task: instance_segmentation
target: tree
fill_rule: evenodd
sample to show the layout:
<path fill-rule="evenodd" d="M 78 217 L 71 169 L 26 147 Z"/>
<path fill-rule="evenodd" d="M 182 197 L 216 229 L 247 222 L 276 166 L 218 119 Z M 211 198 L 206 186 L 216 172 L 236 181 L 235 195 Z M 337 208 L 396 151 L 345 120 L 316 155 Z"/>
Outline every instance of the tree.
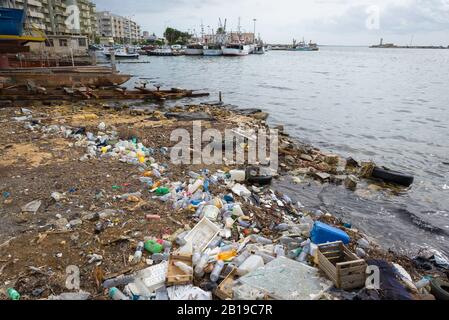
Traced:
<path fill-rule="evenodd" d="M 173 28 L 167 27 L 167 28 L 164 33 L 164 36 L 167 40 L 170 45 L 177 44 L 186 44 L 191 37 L 191 35 L 186 32 L 183 32 Z"/>

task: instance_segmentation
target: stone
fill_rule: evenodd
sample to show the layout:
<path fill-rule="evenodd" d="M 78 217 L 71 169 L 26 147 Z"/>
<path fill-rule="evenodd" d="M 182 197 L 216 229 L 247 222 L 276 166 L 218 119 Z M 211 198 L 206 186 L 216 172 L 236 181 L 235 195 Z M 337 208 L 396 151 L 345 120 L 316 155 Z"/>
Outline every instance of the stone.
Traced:
<path fill-rule="evenodd" d="M 339 156 L 334 154 L 328 154 L 324 156 L 324 162 L 325 162 L 330 165 L 333 166 L 337 165 L 339 162 Z"/>
<path fill-rule="evenodd" d="M 345 180 L 345 187 L 350 190 L 354 191 L 356 190 L 359 179 L 353 175 L 349 175 Z"/>
<path fill-rule="evenodd" d="M 81 219 L 73 219 L 75 220 L 71 220 L 69 223 L 72 228 L 78 226 L 82 225 L 82 223 L 83 223 Z"/>
<path fill-rule="evenodd" d="M 324 182 L 325 181 L 330 179 L 331 175 L 327 173 L 321 172 L 317 172 L 313 174 L 322 181 Z"/>
<path fill-rule="evenodd" d="M 300 159 L 311 162 L 313 161 L 313 158 L 310 156 L 306 154 L 301 154 L 300 157 Z"/>
<path fill-rule="evenodd" d="M 67 219 L 66 218 L 63 218 L 59 219 L 54 222 L 54 226 L 57 230 L 62 231 L 66 231 L 68 229 L 67 226 L 69 223 Z"/>

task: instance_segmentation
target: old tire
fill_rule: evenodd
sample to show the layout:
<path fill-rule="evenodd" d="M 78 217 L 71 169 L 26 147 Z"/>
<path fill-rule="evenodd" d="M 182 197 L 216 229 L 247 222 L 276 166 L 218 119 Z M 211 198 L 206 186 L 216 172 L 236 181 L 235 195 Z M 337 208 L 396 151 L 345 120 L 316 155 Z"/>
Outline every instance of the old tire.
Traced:
<path fill-rule="evenodd" d="M 262 186 L 269 185 L 271 184 L 273 177 L 271 176 L 263 176 L 259 174 L 259 169 L 257 168 L 251 167 L 246 169 L 246 179 L 249 183 Z"/>
<path fill-rule="evenodd" d="M 399 172 L 383 168 L 375 167 L 372 173 L 372 177 L 375 178 L 383 180 L 383 181 L 392 183 L 408 187 L 413 184 L 414 180 L 413 176 L 409 175 Z"/>
<path fill-rule="evenodd" d="M 448 301 L 449 299 L 449 283 L 444 281 L 440 279 L 432 279 L 430 283 L 431 288 L 431 292 L 435 297 L 438 300 L 443 300 Z"/>

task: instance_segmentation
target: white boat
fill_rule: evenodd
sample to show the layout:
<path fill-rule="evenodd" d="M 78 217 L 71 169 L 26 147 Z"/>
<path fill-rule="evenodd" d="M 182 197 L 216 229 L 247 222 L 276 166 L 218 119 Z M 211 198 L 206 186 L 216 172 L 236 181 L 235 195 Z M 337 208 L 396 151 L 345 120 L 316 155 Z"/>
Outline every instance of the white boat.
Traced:
<path fill-rule="evenodd" d="M 203 45 L 199 44 L 189 44 L 191 45 L 187 45 L 187 47 L 185 50 L 185 55 L 203 55 Z"/>
<path fill-rule="evenodd" d="M 253 54 L 265 54 L 266 51 L 264 46 L 263 45 L 260 45 L 256 46 L 253 52 Z"/>
<path fill-rule="evenodd" d="M 223 55 L 228 56 L 244 56 L 249 55 L 250 50 L 250 46 L 249 45 L 239 44 L 229 44 L 227 45 L 222 47 L 223 53 Z"/>
<path fill-rule="evenodd" d="M 140 54 L 134 51 L 135 50 L 125 49 L 119 49 L 114 51 L 115 58 L 125 58 L 134 59 L 139 58 Z M 109 52 L 104 52 L 105 55 L 110 58 L 112 54 L 112 51 L 107 51 Z"/>
<path fill-rule="evenodd" d="M 223 54 L 222 47 L 219 45 L 205 45 L 203 49 L 203 55 L 206 56 L 222 56 Z"/>

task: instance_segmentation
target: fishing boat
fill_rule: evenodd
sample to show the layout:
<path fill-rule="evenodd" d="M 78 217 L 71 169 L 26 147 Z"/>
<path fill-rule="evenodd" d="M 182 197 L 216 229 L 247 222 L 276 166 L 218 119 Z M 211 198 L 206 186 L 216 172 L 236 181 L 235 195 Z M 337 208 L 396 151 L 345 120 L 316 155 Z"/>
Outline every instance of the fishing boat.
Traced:
<path fill-rule="evenodd" d="M 4 87 L 13 86 L 28 85 L 31 81 L 37 86 L 48 88 L 82 86 L 92 86 L 96 87 L 120 85 L 128 81 L 132 75 L 122 74 L 108 67 L 88 66 L 82 66 L 80 67 L 57 67 L 35 68 L 12 68 L 0 70 L 0 74 Z"/>
<path fill-rule="evenodd" d="M 203 45 L 201 44 L 189 44 L 185 50 L 185 55 L 189 55 L 191 56 L 195 55 L 195 56 L 199 55 L 203 55 Z"/>
<path fill-rule="evenodd" d="M 111 57 L 113 51 L 116 59 L 138 59 L 140 55 L 134 49 L 128 48 L 121 48 L 123 49 L 119 49 L 112 51 L 113 50 L 104 52 L 104 55 L 109 58 Z"/>
<path fill-rule="evenodd" d="M 20 36 L 23 32 L 23 27 L 25 19 L 25 14 L 24 10 L 11 8 L 0 8 L 0 35 Z"/>
<path fill-rule="evenodd" d="M 222 56 L 223 54 L 222 46 L 217 44 L 210 44 L 212 45 L 208 45 L 204 46 L 203 51 L 203 55 L 206 56 Z"/>
<path fill-rule="evenodd" d="M 236 43 L 237 44 L 228 44 L 222 47 L 223 55 L 226 56 L 244 56 L 249 55 L 250 50 L 250 46 L 248 45 Z"/>
<path fill-rule="evenodd" d="M 173 50 L 169 47 L 164 47 L 162 48 L 158 48 L 151 50 L 147 50 L 147 54 L 151 56 L 172 56 L 176 55 L 174 50 Z"/>
<path fill-rule="evenodd" d="M 266 51 L 264 46 L 262 45 L 258 45 L 254 48 L 253 53 L 254 54 L 265 54 Z"/>
<path fill-rule="evenodd" d="M 295 40 L 294 39 L 292 49 L 291 47 L 290 51 L 319 51 L 319 49 L 316 43 L 309 42 L 311 43 L 307 44 L 306 44 L 304 40 L 298 43 L 297 44 Z"/>

